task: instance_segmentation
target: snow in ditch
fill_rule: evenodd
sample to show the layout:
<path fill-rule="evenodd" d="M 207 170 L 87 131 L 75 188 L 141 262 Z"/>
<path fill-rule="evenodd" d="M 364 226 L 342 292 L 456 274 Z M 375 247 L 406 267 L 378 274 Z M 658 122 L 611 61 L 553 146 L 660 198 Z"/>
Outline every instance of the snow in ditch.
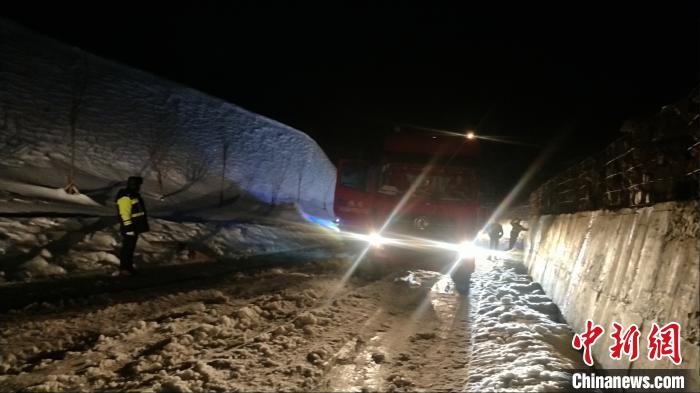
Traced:
<path fill-rule="evenodd" d="M 514 392 L 535 391 L 571 391 L 571 374 L 564 370 L 586 368 L 581 361 L 581 355 L 571 347 L 572 331 L 562 318 L 556 305 L 545 294 L 539 284 L 533 282 L 520 262 L 507 262 L 475 274 L 473 292 L 478 297 L 473 328 L 473 347 L 469 370 L 468 391 Z"/>

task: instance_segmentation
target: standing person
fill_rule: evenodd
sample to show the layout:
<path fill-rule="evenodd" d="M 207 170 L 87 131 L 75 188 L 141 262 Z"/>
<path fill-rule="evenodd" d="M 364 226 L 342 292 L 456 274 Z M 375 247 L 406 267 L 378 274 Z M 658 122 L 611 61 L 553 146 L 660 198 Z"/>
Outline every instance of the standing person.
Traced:
<path fill-rule="evenodd" d="M 487 232 L 489 236 L 490 240 L 490 244 L 489 249 L 497 251 L 498 249 L 499 241 L 503 234 L 503 229 L 501 225 L 497 222 L 492 222 L 487 228 Z M 487 259 L 491 260 L 495 258 L 495 255 L 490 255 Z"/>
<path fill-rule="evenodd" d="M 517 241 L 519 234 L 522 231 L 527 231 L 528 229 L 523 226 L 522 227 L 521 220 L 519 219 L 513 219 L 511 222 L 511 226 L 512 226 L 510 234 L 509 245 L 509 250 L 513 249 L 514 246 Z"/>
<path fill-rule="evenodd" d="M 120 231 L 122 236 L 122 246 L 120 258 L 120 270 L 118 274 L 123 276 L 127 276 L 134 273 L 133 256 L 139 234 L 149 230 L 145 204 L 139 192 L 143 180 L 141 177 L 133 176 L 128 178 L 126 188 L 119 190 L 116 197 L 116 203 L 121 225 Z"/>

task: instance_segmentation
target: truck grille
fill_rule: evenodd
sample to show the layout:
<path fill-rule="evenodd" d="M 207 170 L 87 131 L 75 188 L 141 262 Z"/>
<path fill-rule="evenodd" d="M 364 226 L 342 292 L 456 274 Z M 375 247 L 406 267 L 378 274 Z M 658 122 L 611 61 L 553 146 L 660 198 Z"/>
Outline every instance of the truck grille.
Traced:
<path fill-rule="evenodd" d="M 387 228 L 388 232 L 425 238 L 433 240 L 446 241 L 456 241 L 457 233 L 456 223 L 452 220 L 443 218 L 427 216 L 407 216 L 395 219 L 393 223 Z"/>

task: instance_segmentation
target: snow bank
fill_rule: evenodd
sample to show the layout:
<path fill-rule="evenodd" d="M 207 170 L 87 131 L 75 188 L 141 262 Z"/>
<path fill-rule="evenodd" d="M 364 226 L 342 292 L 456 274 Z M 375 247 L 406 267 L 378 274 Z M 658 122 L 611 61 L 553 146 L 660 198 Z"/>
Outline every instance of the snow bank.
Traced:
<path fill-rule="evenodd" d="M 26 277 L 38 277 L 58 275 L 64 274 L 67 272 L 62 267 L 51 264 L 45 258 L 51 258 L 51 254 L 45 255 L 38 255 L 20 266 L 20 269 Z"/>
<path fill-rule="evenodd" d="M 95 200 L 113 211 L 111 197 L 128 175 L 141 174 L 145 177 L 144 195 L 152 200 L 151 210 L 168 209 L 178 212 L 219 206 L 223 179 L 223 204 L 240 210 L 255 208 L 255 202 L 266 204 L 298 203 L 304 211 L 323 216 L 332 216 L 335 169 L 319 146 L 306 134 L 280 123 L 194 90 L 86 53 L 28 31 L 12 22 L 0 19 L 0 158 L 0 189 L 19 194 L 58 200 L 62 202 L 93 205 Z M 66 185 L 71 153 L 70 118 L 76 118 L 76 182 L 79 190 L 94 199 L 58 193 L 55 189 Z M 158 186 L 158 177 L 162 177 L 163 189 Z"/>
<path fill-rule="evenodd" d="M 539 287 L 524 273 L 525 269 L 518 261 L 504 266 L 494 266 L 491 270 L 475 273 L 473 279 L 473 294 L 478 299 L 473 326 L 473 346 L 469 366 L 468 391 L 492 391 L 496 392 L 511 391 L 571 391 L 571 374 L 563 370 L 586 368 L 580 361 L 580 356 L 570 345 L 573 334 L 567 324 L 563 322 L 558 309 Z"/>
<path fill-rule="evenodd" d="M 107 224 L 99 225 L 102 221 L 96 218 L 0 218 L 0 269 L 10 281 L 21 279 L 26 280 L 66 274 L 116 269 L 119 264 L 119 255 L 121 244 L 118 225 Z M 338 245 L 338 239 L 333 231 L 309 224 L 289 223 L 274 225 L 266 225 L 250 223 L 183 223 L 154 218 L 150 220 L 151 231 L 140 236 L 136 249 L 135 258 L 137 267 L 238 260 L 249 256 L 317 247 Z"/>
<path fill-rule="evenodd" d="M 642 329 L 640 346 L 646 351 L 646 338 L 654 321 L 660 324 L 675 322 L 681 323 L 683 363 L 679 367 L 697 370 L 700 308 L 698 302 L 700 259 L 698 201 L 664 203 L 639 209 L 624 209 L 617 211 L 594 211 L 554 216 L 550 215 L 530 219 L 531 228 L 526 247 L 528 268 L 533 277 L 561 309 L 565 318 L 576 331 L 584 331 L 586 319 L 590 319 L 610 332 L 613 320 L 627 327 L 634 322 Z M 644 355 L 631 364 L 624 360 L 612 361 L 607 352 L 612 340 L 607 334 L 592 348 L 596 365 L 606 368 L 677 368 L 668 360 L 649 362 Z M 690 372 L 693 391 L 700 387 L 697 371 Z"/>
<path fill-rule="evenodd" d="M 91 206 L 98 206 L 100 205 L 87 196 L 82 194 L 69 194 L 62 188 L 50 188 L 8 181 L 0 180 L 0 186 L 5 190 L 34 198 L 48 199 L 76 204 Z"/>

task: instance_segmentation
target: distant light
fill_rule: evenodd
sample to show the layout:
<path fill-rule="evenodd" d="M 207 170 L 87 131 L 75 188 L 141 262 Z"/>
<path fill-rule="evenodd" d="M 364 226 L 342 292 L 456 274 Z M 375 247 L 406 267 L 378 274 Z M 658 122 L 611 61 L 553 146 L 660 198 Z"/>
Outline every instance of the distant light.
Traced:
<path fill-rule="evenodd" d="M 476 136 L 474 132 L 473 131 L 469 131 L 468 133 L 467 131 L 466 137 L 467 139 L 472 140 L 476 138 Z"/>

